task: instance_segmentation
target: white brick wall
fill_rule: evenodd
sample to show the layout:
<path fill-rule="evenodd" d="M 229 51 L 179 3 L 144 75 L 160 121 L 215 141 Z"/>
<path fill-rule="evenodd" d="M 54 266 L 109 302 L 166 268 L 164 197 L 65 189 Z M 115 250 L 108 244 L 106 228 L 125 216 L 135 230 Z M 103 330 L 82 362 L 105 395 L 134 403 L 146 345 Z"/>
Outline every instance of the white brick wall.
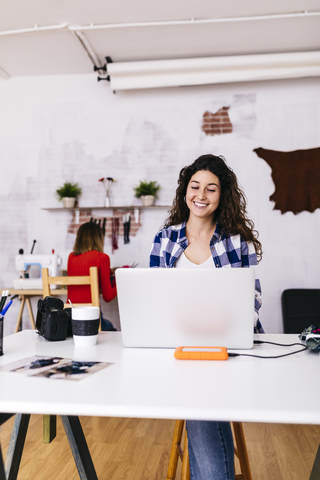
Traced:
<path fill-rule="evenodd" d="M 319 208 L 312 214 L 306 212 L 296 215 L 274 211 L 269 198 L 274 189 L 269 166 L 252 151 L 258 147 L 285 151 L 318 147 L 320 143 L 320 99 L 319 78 L 277 82 L 198 87 L 112 93 L 106 83 L 98 83 L 93 75 L 20 78 L 0 81 L 0 145 L 1 179 L 0 205 L 1 219 L 0 242 L 0 289 L 11 287 L 16 275 L 13 258 L 20 248 L 30 252 L 33 239 L 37 239 L 35 253 L 50 253 L 52 248 L 62 257 L 64 269 L 76 236 L 67 232 L 72 216 L 69 212 L 48 212 L 41 208 L 61 206 L 54 195 L 55 189 L 67 180 L 79 183 L 84 191 L 79 206 L 103 206 L 105 191 L 97 179 L 110 175 L 118 181 L 113 185 L 112 200 L 114 205 L 140 204 L 134 197 L 133 187 L 143 178 L 161 183 L 158 204 L 171 204 L 180 169 L 203 153 L 223 154 L 236 173 L 247 194 L 250 213 L 259 231 L 265 254 L 260 269 L 263 292 L 262 321 L 267 332 L 278 332 L 282 329 L 280 294 L 287 287 L 319 287 L 320 256 L 319 252 L 320 222 Z M 120 248 L 111 255 L 111 239 L 106 239 L 105 252 L 109 254 L 113 266 L 139 262 L 139 266 L 147 266 L 150 247 L 154 235 L 165 219 L 166 211 L 149 210 L 141 213 L 142 227 L 126 246 L 120 238 Z M 224 106 L 229 107 L 228 114 L 233 127 L 232 134 L 206 136 L 202 130 L 203 114 L 207 111 L 214 113 Z M 19 305 L 17 300 L 6 316 L 5 334 L 13 333 Z M 104 314 L 118 325 L 117 300 L 109 304 L 102 303 Z M 29 327 L 26 313 L 23 326 Z"/>

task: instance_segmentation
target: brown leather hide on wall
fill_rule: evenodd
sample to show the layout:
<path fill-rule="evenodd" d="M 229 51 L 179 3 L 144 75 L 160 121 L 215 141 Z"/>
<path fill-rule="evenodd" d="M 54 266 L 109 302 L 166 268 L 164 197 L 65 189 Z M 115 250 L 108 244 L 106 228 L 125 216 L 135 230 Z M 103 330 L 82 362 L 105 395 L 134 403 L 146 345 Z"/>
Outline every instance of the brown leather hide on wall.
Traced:
<path fill-rule="evenodd" d="M 274 209 L 279 210 L 283 213 L 290 211 L 296 214 L 305 211 L 313 212 L 315 209 L 320 208 L 320 148 L 287 152 L 274 151 L 261 148 L 258 148 L 253 150 L 259 157 L 264 159 L 272 169 L 272 176 L 275 186 L 275 192 L 270 196 L 270 200 L 275 202 Z"/>

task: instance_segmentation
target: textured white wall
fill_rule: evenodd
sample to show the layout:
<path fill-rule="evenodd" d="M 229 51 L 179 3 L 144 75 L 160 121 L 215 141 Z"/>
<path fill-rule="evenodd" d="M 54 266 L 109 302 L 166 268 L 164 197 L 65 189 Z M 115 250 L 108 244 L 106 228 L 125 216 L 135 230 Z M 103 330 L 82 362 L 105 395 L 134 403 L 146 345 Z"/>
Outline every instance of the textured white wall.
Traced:
<path fill-rule="evenodd" d="M 268 197 L 275 191 L 269 166 L 252 151 L 256 147 L 285 151 L 318 147 L 320 143 L 320 79 L 309 79 L 141 91 L 112 93 L 105 82 L 98 83 L 93 75 L 30 77 L 0 80 L 0 158 L 1 164 L 0 219 L 0 289 L 11 287 L 16 276 L 14 258 L 20 247 L 29 253 L 33 239 L 37 239 L 35 253 L 50 253 L 52 248 L 62 257 L 64 269 L 76 236 L 66 233 L 72 216 L 69 212 L 48 212 L 41 208 L 61 206 L 54 195 L 55 189 L 66 180 L 79 183 L 84 191 L 79 206 L 103 206 L 104 191 L 98 179 L 104 176 L 112 176 L 118 181 L 113 185 L 112 204 L 128 205 L 140 203 L 134 197 L 133 187 L 143 178 L 158 181 L 162 187 L 157 204 L 169 205 L 173 198 L 179 170 L 204 153 L 222 154 L 236 173 L 247 195 L 249 210 L 259 232 L 265 255 L 259 267 L 263 291 L 262 322 L 267 332 L 280 332 L 282 328 L 280 297 L 283 289 L 293 287 L 319 287 L 320 255 L 319 251 L 320 229 L 319 208 L 313 213 L 303 212 L 297 215 L 275 211 Z M 112 266 L 138 262 L 141 267 L 148 265 L 148 256 L 153 237 L 165 219 L 166 210 L 142 212 L 142 227 L 128 245 L 119 242 L 120 248 L 112 256 L 110 240 L 106 240 L 105 252 L 110 254 Z M 213 113 L 225 106 L 230 106 L 228 113 L 234 128 L 233 133 L 217 136 L 206 136 L 201 129 L 203 113 L 208 110 Z M 19 305 L 16 300 L 6 317 L 5 334 L 13 332 Z M 118 325 L 117 301 L 103 305 L 104 314 Z M 29 327 L 27 313 L 23 325 Z"/>

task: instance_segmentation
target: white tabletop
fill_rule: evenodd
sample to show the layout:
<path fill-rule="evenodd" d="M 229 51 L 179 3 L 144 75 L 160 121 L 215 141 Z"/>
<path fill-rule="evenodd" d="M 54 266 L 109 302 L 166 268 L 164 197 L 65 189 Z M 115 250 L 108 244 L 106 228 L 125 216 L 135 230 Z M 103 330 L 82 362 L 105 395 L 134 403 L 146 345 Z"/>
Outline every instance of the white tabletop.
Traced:
<path fill-rule="evenodd" d="M 265 359 L 246 357 L 230 358 L 226 361 L 182 361 L 174 358 L 172 349 L 131 349 L 122 347 L 121 332 L 100 332 L 97 346 L 86 349 L 75 348 L 72 339 L 60 342 L 50 342 L 37 335 L 35 331 L 27 330 L 4 338 L 4 354 L 0 359 L 0 366 L 34 355 L 61 356 L 78 360 L 112 362 L 111 366 L 79 381 L 59 380 L 29 377 L 16 373 L 0 372 L 0 412 L 77 415 L 177 419 L 203 419 L 256 422 L 320 424 L 320 408 L 319 355 L 306 351 L 281 359 Z M 277 355 L 293 351 L 299 347 L 279 347 L 264 344 L 246 352 L 261 355 Z M 256 339 L 289 343 L 299 341 L 297 335 L 266 335 L 255 335 Z"/>

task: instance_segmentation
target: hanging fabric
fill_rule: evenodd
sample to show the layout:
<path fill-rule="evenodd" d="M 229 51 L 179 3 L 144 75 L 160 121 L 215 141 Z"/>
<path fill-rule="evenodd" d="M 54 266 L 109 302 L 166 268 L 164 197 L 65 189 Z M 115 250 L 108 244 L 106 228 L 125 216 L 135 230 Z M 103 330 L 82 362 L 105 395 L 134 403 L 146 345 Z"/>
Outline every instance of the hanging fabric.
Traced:
<path fill-rule="evenodd" d="M 123 221 L 124 239 L 124 244 L 128 244 L 130 241 L 130 236 L 129 238 L 130 233 L 131 219 L 131 215 L 129 214 L 127 214 L 123 216 Z"/>
<path fill-rule="evenodd" d="M 112 218 L 112 253 L 114 253 L 114 249 L 115 250 L 119 248 L 118 246 L 119 228 L 119 218 Z"/>
<path fill-rule="evenodd" d="M 104 218 L 103 219 L 102 229 L 103 235 L 105 238 L 106 228 L 106 220 L 108 219 Z"/>

